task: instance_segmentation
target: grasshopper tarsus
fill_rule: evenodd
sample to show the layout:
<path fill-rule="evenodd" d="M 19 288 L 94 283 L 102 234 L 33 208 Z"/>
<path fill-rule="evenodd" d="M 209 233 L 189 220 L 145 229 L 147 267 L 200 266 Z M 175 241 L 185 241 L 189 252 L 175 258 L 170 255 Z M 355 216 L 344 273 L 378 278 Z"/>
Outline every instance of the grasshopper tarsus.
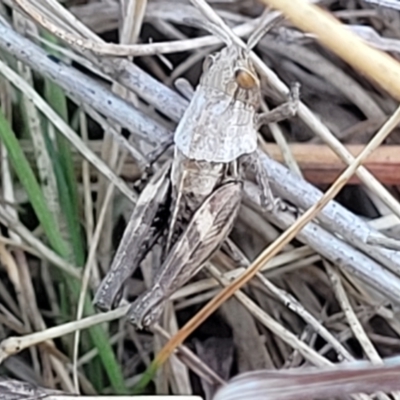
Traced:
<path fill-rule="evenodd" d="M 128 311 L 127 316 L 128 321 L 135 326 L 138 330 L 146 329 L 150 327 L 159 320 L 163 311 L 165 302 L 167 298 L 167 295 L 159 284 L 155 283 L 150 289 L 143 293 L 133 302 Z"/>
<path fill-rule="evenodd" d="M 194 88 L 193 88 L 188 80 L 184 78 L 178 78 L 174 83 L 174 85 L 181 95 L 189 101 L 193 98 L 194 92 Z"/>
<path fill-rule="evenodd" d="M 153 151 L 147 155 L 147 163 L 146 168 L 147 170 L 151 169 L 154 165 L 169 148 L 174 145 L 174 142 L 172 138 L 171 138 L 162 143 Z"/>

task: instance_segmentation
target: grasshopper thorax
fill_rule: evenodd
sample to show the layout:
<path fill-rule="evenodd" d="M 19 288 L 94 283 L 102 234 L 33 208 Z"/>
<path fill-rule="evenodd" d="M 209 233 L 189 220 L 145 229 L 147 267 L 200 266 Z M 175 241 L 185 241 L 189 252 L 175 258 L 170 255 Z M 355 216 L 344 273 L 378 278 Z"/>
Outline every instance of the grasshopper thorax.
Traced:
<path fill-rule="evenodd" d="M 236 160 L 243 155 L 253 153 L 257 147 L 257 132 L 255 128 L 255 118 L 260 99 L 260 82 L 247 51 L 237 45 L 231 44 L 216 54 L 208 57 L 204 63 L 204 71 L 190 104 L 179 124 L 175 132 L 174 139 L 176 148 L 187 158 L 196 161 L 203 161 L 217 163 L 229 163 Z"/>

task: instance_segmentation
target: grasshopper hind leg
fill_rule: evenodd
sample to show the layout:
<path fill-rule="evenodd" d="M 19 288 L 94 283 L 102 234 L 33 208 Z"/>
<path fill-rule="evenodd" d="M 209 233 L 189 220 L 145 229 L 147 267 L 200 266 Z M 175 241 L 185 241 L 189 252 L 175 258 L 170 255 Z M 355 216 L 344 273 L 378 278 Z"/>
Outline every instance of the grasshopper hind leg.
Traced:
<path fill-rule="evenodd" d="M 170 182 L 168 178 L 170 170 L 170 163 L 157 173 L 145 188 L 141 194 L 135 207 L 118 248 L 109 271 L 103 280 L 95 295 L 94 301 L 94 305 L 102 311 L 107 311 L 114 308 L 122 293 L 123 286 L 126 280 L 130 277 L 149 251 L 157 241 L 164 229 L 168 219 L 165 216 L 169 209 L 170 193 Z"/>
<path fill-rule="evenodd" d="M 157 275 L 153 287 L 137 298 L 128 312 L 128 319 L 139 329 L 151 327 L 157 322 L 163 311 L 166 302 L 172 294 L 194 276 L 220 246 L 230 233 L 237 215 L 241 202 L 242 183 L 237 181 L 231 181 L 224 184 L 214 191 L 202 204 L 194 214 L 185 230 L 170 250 Z"/>

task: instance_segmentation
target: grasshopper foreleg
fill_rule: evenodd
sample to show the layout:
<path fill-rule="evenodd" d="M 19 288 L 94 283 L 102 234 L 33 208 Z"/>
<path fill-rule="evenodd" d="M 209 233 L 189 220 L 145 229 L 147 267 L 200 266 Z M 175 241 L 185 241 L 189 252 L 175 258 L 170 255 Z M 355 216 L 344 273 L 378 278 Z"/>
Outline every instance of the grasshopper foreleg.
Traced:
<path fill-rule="evenodd" d="M 291 86 L 290 97 L 288 101 L 284 103 L 272 110 L 265 113 L 258 114 L 256 118 L 256 129 L 258 130 L 261 126 L 272 123 L 276 123 L 290 118 L 296 115 L 298 108 L 300 100 L 299 99 L 299 92 L 300 84 L 296 83 Z"/>

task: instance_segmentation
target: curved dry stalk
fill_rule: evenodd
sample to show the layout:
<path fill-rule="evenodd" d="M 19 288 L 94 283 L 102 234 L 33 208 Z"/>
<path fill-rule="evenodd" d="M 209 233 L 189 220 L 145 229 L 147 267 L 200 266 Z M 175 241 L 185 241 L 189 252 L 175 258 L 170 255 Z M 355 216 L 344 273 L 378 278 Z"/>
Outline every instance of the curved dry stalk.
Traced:
<path fill-rule="evenodd" d="M 400 121 L 400 106 L 387 122 L 365 148 L 338 178 L 317 203 L 310 208 L 288 229 L 274 242 L 266 249 L 259 256 L 246 271 L 246 272 L 237 278 L 211 301 L 187 323 L 180 330 L 162 349 L 153 362 L 156 366 L 162 365 L 169 356 L 174 350 L 178 346 L 213 312 L 225 301 L 244 285 L 252 279 L 261 269 L 263 264 L 270 259 L 282 249 L 288 242 L 294 238 L 299 231 L 307 225 L 329 201 L 333 199 L 362 163 L 383 141 L 387 137 Z"/>
<path fill-rule="evenodd" d="M 221 43 L 221 39 L 219 39 L 215 36 L 207 36 L 203 38 L 198 38 L 159 43 L 139 44 L 120 44 L 106 43 L 99 40 L 87 39 L 72 34 L 53 23 L 48 18 L 43 18 L 39 11 L 27 0 L 15 0 L 22 9 L 33 19 L 53 34 L 74 47 L 78 47 L 102 56 L 115 56 L 119 57 L 126 56 L 132 56 L 134 57 L 173 53 L 186 51 L 204 47 Z M 254 22 L 246 23 L 238 29 L 236 31 L 238 35 L 245 35 L 252 31 L 254 27 Z"/>
<path fill-rule="evenodd" d="M 91 275 L 94 267 L 96 254 L 98 247 L 101 234 L 103 230 L 103 226 L 106 214 L 109 209 L 109 205 L 112 199 L 114 187 L 111 183 L 108 188 L 101 208 L 97 220 L 97 224 L 93 234 L 86 262 L 83 270 L 81 287 L 77 306 L 76 321 L 81 320 L 83 313 L 84 303 Z M 78 372 L 77 368 L 78 366 L 79 341 L 80 337 L 80 330 L 76 330 L 74 336 L 73 359 L 73 366 L 74 383 L 76 392 L 79 393 Z M 119 158 L 119 163 L 117 169 L 117 174 L 120 171 L 125 161 L 125 155 Z"/>
<path fill-rule="evenodd" d="M 74 321 L 61 325 L 50 328 L 45 330 L 21 337 L 10 337 L 4 340 L 0 344 L 0 364 L 7 358 L 25 349 L 45 341 L 63 336 L 74 332 L 77 330 L 83 330 L 105 322 L 109 322 L 125 316 L 129 306 L 123 306 L 112 311 L 87 317 L 78 321 Z"/>

